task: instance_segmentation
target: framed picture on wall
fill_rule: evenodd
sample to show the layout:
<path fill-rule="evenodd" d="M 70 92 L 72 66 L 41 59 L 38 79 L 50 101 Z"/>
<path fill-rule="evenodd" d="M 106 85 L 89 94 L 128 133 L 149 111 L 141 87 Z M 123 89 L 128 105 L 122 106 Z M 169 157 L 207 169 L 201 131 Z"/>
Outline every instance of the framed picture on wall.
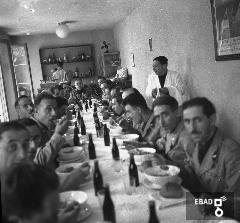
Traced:
<path fill-rule="evenodd" d="M 240 59 L 240 0 L 210 0 L 211 6 L 212 17 L 213 25 L 214 40 L 215 48 L 215 57 L 217 61 L 224 60 L 231 60 Z"/>

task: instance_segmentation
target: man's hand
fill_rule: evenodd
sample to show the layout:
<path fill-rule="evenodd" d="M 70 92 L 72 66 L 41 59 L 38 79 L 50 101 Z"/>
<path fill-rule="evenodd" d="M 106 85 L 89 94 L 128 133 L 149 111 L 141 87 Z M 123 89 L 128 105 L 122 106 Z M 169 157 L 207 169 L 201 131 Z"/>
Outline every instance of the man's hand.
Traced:
<path fill-rule="evenodd" d="M 198 154 L 199 156 L 199 152 L 200 146 L 199 142 L 197 143 L 196 143 L 195 147 L 194 147 L 191 155 L 188 153 L 186 153 L 189 161 L 190 161 L 196 173 L 198 173 L 200 168 L 200 164 Z"/>
<path fill-rule="evenodd" d="M 164 88 L 159 88 L 159 90 L 160 96 L 165 95 L 169 95 L 169 92 L 167 87 L 162 87 Z"/>
<path fill-rule="evenodd" d="M 56 126 L 55 129 L 55 131 L 54 132 L 58 134 L 63 135 L 65 134 L 68 128 L 68 118 L 67 120 L 66 116 L 63 116 L 59 121 Z"/>
<path fill-rule="evenodd" d="M 61 223 L 72 223 L 76 222 L 76 220 L 78 217 L 80 209 L 80 204 L 77 202 L 73 202 L 71 203 L 66 205 L 62 208 L 60 210 L 58 216 L 58 222 Z"/>
<path fill-rule="evenodd" d="M 152 97 L 155 98 L 157 97 L 157 88 L 154 88 L 152 91 Z"/>
<path fill-rule="evenodd" d="M 163 137 L 159 139 L 156 141 L 157 150 L 161 151 L 159 152 L 165 151 L 166 140 L 165 137 Z"/>
<path fill-rule="evenodd" d="M 74 190 L 78 189 L 79 185 L 85 182 L 85 179 L 88 175 L 89 177 L 90 171 L 89 173 L 90 168 L 89 164 L 87 162 L 85 163 L 84 163 L 78 168 L 72 171 L 70 175 L 64 180 L 61 186 L 61 191 Z"/>

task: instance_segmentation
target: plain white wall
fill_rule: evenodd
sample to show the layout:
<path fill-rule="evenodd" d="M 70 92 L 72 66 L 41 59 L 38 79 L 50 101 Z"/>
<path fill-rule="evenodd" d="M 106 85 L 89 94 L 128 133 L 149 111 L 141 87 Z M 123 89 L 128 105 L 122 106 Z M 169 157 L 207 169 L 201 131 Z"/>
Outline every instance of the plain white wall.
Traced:
<path fill-rule="evenodd" d="M 141 6 L 136 9 L 124 20 L 117 25 L 114 29 L 114 36 L 117 48 L 119 49 L 121 54 L 122 66 L 126 66 L 133 77 L 133 86 L 144 92 L 147 84 L 147 76 L 152 70 L 152 59 L 157 56 L 164 55 L 168 57 L 169 61 L 169 69 L 175 70 L 181 73 L 188 83 L 193 96 L 203 96 L 207 97 L 216 105 L 218 116 L 218 124 L 227 134 L 240 141 L 240 62 L 236 61 L 215 62 L 213 31 L 210 2 L 210 0 L 146 0 Z M 153 45 L 153 52 L 149 51 L 148 39 L 152 37 Z M 131 67 L 131 53 L 134 53 L 136 67 Z"/>

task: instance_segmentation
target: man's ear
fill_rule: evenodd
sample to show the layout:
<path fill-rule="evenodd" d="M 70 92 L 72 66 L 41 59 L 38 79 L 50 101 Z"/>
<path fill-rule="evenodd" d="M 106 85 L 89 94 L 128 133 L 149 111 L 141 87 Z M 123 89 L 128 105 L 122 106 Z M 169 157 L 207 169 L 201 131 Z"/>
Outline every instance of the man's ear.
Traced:
<path fill-rule="evenodd" d="M 216 122 L 216 114 L 212 114 L 209 118 L 211 127 L 212 126 L 215 126 Z"/>

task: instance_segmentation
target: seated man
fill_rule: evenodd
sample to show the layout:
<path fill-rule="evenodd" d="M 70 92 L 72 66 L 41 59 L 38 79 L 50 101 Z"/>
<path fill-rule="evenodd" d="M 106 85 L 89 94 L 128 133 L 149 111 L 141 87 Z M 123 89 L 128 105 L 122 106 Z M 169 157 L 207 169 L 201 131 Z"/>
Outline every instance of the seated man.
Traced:
<path fill-rule="evenodd" d="M 133 93 L 124 98 L 123 100 L 123 104 L 125 109 L 125 113 L 128 119 L 129 117 L 133 122 L 133 128 L 138 131 L 141 136 L 143 140 L 145 140 L 152 130 L 153 120 L 153 115 L 152 111 L 148 108 L 147 104 L 143 96 L 139 93 Z"/>
<path fill-rule="evenodd" d="M 83 84 L 81 79 L 77 79 L 74 84 L 75 88 L 75 90 L 74 88 L 70 94 L 70 98 L 69 96 L 68 103 L 71 104 L 78 104 L 81 99 L 82 99 L 83 95 Z"/>
<path fill-rule="evenodd" d="M 49 157 L 44 157 L 50 159 L 49 162 L 53 164 L 55 163 L 53 162 L 55 161 L 51 160 L 56 158 L 58 153 L 63 146 L 65 142 L 65 140 L 63 136 L 66 132 L 68 128 L 68 121 L 65 116 L 64 116 L 60 119 L 56 125 L 56 127 L 54 122 L 56 119 L 56 109 L 57 105 L 56 100 L 52 95 L 46 93 L 42 93 L 37 96 L 35 102 L 35 113 L 33 118 L 32 118 L 37 124 L 41 131 L 42 139 L 42 146 L 44 146 L 48 143 L 49 144 L 48 148 L 50 149 L 49 154 L 51 154 L 51 158 Z M 54 132 L 50 131 L 52 126 L 55 126 L 55 127 Z"/>
<path fill-rule="evenodd" d="M 31 117 L 33 115 L 34 111 L 34 107 L 33 102 L 32 102 L 30 97 L 23 95 L 24 96 L 20 96 L 16 101 L 15 104 L 15 108 L 18 115 L 18 119 L 27 118 Z"/>
<path fill-rule="evenodd" d="M 48 170 L 40 166 L 28 163 L 19 163 L 13 166 L 6 172 L 2 185 L 2 194 L 3 212 L 4 216 L 9 222 L 22 223 L 41 223 L 74 222 L 79 215 L 80 205 L 77 203 L 71 204 L 71 208 L 65 206 L 59 211 L 58 179 L 54 171 Z"/>
<path fill-rule="evenodd" d="M 178 112 L 178 103 L 174 97 L 168 96 L 160 96 L 154 101 L 152 106 L 155 120 L 155 132 L 158 132 L 158 137 L 159 137 L 156 141 L 156 148 L 168 158 L 176 163 L 182 163 L 186 157 L 184 149 L 179 145 L 180 141 L 180 138 L 185 136 L 185 132 L 183 123 L 180 118 Z"/>
<path fill-rule="evenodd" d="M 184 171 L 185 175 L 183 178 L 184 185 L 189 186 L 190 182 L 195 181 L 194 187 L 189 187 L 190 190 L 194 192 L 196 191 L 213 193 L 218 192 L 222 193 L 227 192 L 234 192 L 234 197 L 239 198 L 240 188 L 240 145 L 223 135 L 216 125 L 216 111 L 214 105 L 206 98 L 195 98 L 184 103 L 182 108 L 183 112 L 183 121 L 190 140 L 186 139 L 184 148 L 188 157 L 188 162 L 185 167 Z M 239 210 L 234 213 L 239 215 Z M 234 208 L 239 208 L 239 202 L 238 205 Z M 199 189 L 195 187 L 199 185 Z"/>

